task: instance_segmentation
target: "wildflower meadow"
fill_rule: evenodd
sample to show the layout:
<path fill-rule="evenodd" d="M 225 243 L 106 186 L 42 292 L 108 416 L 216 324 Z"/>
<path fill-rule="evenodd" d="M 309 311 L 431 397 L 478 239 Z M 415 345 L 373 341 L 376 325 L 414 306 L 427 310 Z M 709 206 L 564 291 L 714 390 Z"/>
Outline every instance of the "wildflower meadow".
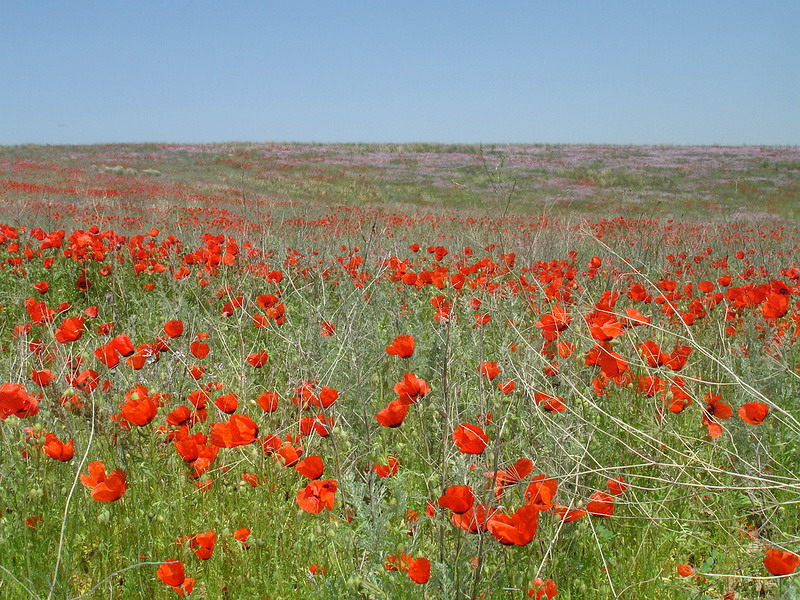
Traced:
<path fill-rule="evenodd" d="M 800 147 L 515 146 L 230 144 L 0 147 L 0 598 L 48 600 L 116 598 L 608 599 L 786 599 L 800 597 L 800 227 Z"/>

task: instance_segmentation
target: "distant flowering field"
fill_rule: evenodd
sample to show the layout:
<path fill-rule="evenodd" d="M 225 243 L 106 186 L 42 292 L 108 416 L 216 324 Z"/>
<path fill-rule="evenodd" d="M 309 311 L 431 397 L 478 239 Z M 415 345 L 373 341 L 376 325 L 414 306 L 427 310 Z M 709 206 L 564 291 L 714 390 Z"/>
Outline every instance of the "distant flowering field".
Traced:
<path fill-rule="evenodd" d="M 797 148 L 401 147 L 236 145 L 199 147 L 151 145 L 0 149 L 0 597 L 5 598 L 634 598 L 792 598 L 800 594 L 800 264 L 800 230 L 792 217 L 800 192 L 800 152 Z"/>

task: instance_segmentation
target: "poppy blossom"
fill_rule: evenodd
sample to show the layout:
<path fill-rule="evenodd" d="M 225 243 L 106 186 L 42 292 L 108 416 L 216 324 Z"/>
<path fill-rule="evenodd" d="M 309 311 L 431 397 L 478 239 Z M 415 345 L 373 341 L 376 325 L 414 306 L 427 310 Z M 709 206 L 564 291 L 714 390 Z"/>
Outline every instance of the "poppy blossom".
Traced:
<path fill-rule="evenodd" d="M 763 563 L 768 572 L 776 576 L 792 574 L 797 569 L 800 564 L 800 557 L 796 554 L 792 552 L 775 549 L 770 549 L 766 551 L 766 556 L 763 560 Z"/>
<path fill-rule="evenodd" d="M 533 462 L 527 458 L 522 458 L 509 468 L 504 470 L 492 471 L 484 473 L 484 476 L 495 481 L 495 495 L 499 498 L 505 490 L 505 488 L 514 484 L 525 478 L 531 473 L 533 466 Z"/>
<path fill-rule="evenodd" d="M 336 499 L 337 483 L 334 479 L 327 479 L 323 481 L 319 480 L 313 480 L 304 488 L 297 493 L 296 498 L 298 504 L 301 509 L 307 512 L 314 514 L 320 513 L 324 508 L 330 510 L 332 509 Z"/>
<path fill-rule="evenodd" d="M 409 405 L 404 403 L 399 400 L 392 400 L 387 406 L 387 407 L 377 413 L 375 417 L 378 423 L 382 426 L 392 428 L 399 427 L 406 417 L 409 409 Z"/>
<path fill-rule="evenodd" d="M 536 578 L 533 583 L 532 587 L 528 590 L 527 595 L 530 598 L 535 598 L 535 600 L 542 600 L 543 598 L 552 599 L 557 595 L 557 587 L 555 583 L 552 579 L 543 580 L 539 578 Z"/>
<path fill-rule="evenodd" d="M 707 426 L 710 437 L 718 437 L 722 434 L 723 430 L 722 426 L 716 420 L 728 420 L 732 415 L 732 408 L 728 405 L 720 401 L 721 399 L 721 394 L 714 394 L 708 393 L 705 395 L 706 405 L 703 411 L 703 415 L 702 420 L 703 424 Z"/>
<path fill-rule="evenodd" d="M 36 415 L 39 411 L 38 399 L 28 394 L 23 385 L 10 383 L 0 384 L 0 420 L 4 420 L 13 414 L 19 418 L 26 418 Z"/>
<path fill-rule="evenodd" d="M 74 456 L 74 439 L 71 439 L 66 443 L 58 439 L 56 435 L 52 433 L 48 433 L 45 437 L 45 442 L 43 448 L 48 457 L 64 462 L 71 460 Z"/>
<path fill-rule="evenodd" d="M 82 337 L 84 330 L 84 316 L 79 316 L 77 317 L 72 317 L 64 320 L 55 331 L 55 336 L 57 341 L 62 344 L 76 341 Z"/>
<path fill-rule="evenodd" d="M 324 467 L 322 459 L 318 456 L 308 456 L 297 464 L 295 468 L 296 471 L 308 479 L 315 480 L 323 475 Z"/>
<path fill-rule="evenodd" d="M 514 380 L 509 380 L 507 381 L 498 383 L 498 388 L 503 394 L 507 395 L 513 392 L 516 388 L 516 384 Z"/>
<path fill-rule="evenodd" d="M 38 385 L 43 387 L 49 385 L 56 377 L 51 371 L 50 369 L 43 369 L 39 371 L 32 369 L 31 380 Z"/>
<path fill-rule="evenodd" d="M 336 328 L 334 324 L 329 321 L 323 321 L 321 324 L 321 328 L 320 332 L 322 337 L 331 338 L 334 334 Z"/>
<path fill-rule="evenodd" d="M 493 518 L 497 510 L 484 504 L 476 504 L 463 514 L 455 513 L 451 513 L 451 522 L 456 526 L 470 533 L 474 534 L 487 531 L 488 524 Z"/>
<path fill-rule="evenodd" d="M 403 553 L 399 555 L 394 554 L 387 556 L 384 567 L 387 571 L 398 571 L 406 572 L 413 559 L 410 555 Z"/>
<path fill-rule="evenodd" d="M 182 320 L 171 320 L 166 323 L 163 327 L 164 333 L 171 338 L 176 338 L 182 335 L 184 330 L 184 326 Z"/>
<path fill-rule="evenodd" d="M 238 446 L 247 445 L 254 442 L 258 435 L 258 426 L 247 415 L 239 414 L 233 414 L 227 422 L 220 423 L 216 423 L 211 426 L 210 438 L 213 445 L 225 448 L 230 448 Z"/>
<path fill-rule="evenodd" d="M 121 469 L 116 469 L 111 474 L 106 474 L 104 462 L 99 461 L 94 461 L 88 465 L 89 475 L 80 474 L 81 483 L 86 487 L 91 488 L 91 495 L 95 500 L 107 502 L 114 501 L 120 498 L 128 488 L 125 471 Z"/>
<path fill-rule="evenodd" d="M 108 345 L 121 355 L 127 357 L 133 354 L 135 350 L 131 338 L 126 334 L 121 334 L 111 339 Z"/>
<path fill-rule="evenodd" d="M 216 531 L 210 530 L 203 533 L 192 536 L 189 541 L 189 546 L 198 558 L 205 560 L 209 559 L 213 553 L 217 538 Z"/>
<path fill-rule="evenodd" d="M 586 510 L 589 514 L 600 517 L 608 517 L 614 515 L 614 497 L 606 492 L 599 491 L 592 494 L 590 501 L 586 506 Z"/>
<path fill-rule="evenodd" d="M 769 410 L 769 406 L 760 402 L 750 402 L 741 406 L 738 411 L 739 416 L 746 422 L 752 425 L 757 425 L 762 423 L 768 414 Z"/>
<path fill-rule="evenodd" d="M 677 567 L 677 573 L 682 577 L 690 577 L 695 574 L 695 570 L 691 565 L 687 564 L 678 564 Z"/>
<path fill-rule="evenodd" d="M 538 526 L 539 511 L 536 507 L 529 505 L 524 505 L 511 515 L 499 512 L 495 513 L 487 525 L 489 532 L 501 543 L 505 545 L 526 545 L 534 539 Z"/>
<path fill-rule="evenodd" d="M 620 495 L 626 491 L 628 486 L 627 482 L 625 482 L 624 478 L 620 476 L 614 479 L 609 479 L 607 482 L 607 488 L 609 492 L 613 495 Z"/>
<path fill-rule="evenodd" d="M 278 456 L 276 458 L 280 461 L 287 467 L 292 467 L 297 464 L 302 453 L 302 448 L 294 445 L 288 441 L 275 450 Z M 272 445 L 267 443 L 267 439 L 265 439 L 263 445 L 265 453 L 269 454 L 268 449 L 272 449 Z"/>
<path fill-rule="evenodd" d="M 398 396 L 397 400 L 405 404 L 413 404 L 428 394 L 430 389 L 428 383 L 424 380 L 418 377 L 413 373 L 405 373 L 402 380 L 394 385 L 394 391 Z"/>
<path fill-rule="evenodd" d="M 535 477 L 527 487 L 524 495 L 526 505 L 536 506 L 540 510 L 549 510 L 558 488 L 558 481 L 552 477 L 542 474 Z"/>
<path fill-rule="evenodd" d="M 263 392 L 258 396 L 257 401 L 258 405 L 266 412 L 273 412 L 277 410 L 279 403 L 279 395 L 275 392 Z"/>
<path fill-rule="evenodd" d="M 551 509 L 553 513 L 561 517 L 562 522 L 572 522 L 577 520 L 586 515 L 587 511 L 581 508 L 572 508 L 559 504 L 553 504 Z"/>
<path fill-rule="evenodd" d="M 210 350 L 210 346 L 206 343 L 199 340 L 194 340 L 190 345 L 190 351 L 195 358 L 201 359 L 205 358 L 208 354 Z"/>
<path fill-rule="evenodd" d="M 407 574 L 411 580 L 418 584 L 424 584 L 428 582 L 430 578 L 430 574 L 431 564 L 429 559 L 422 557 L 412 560 L 408 567 Z"/>
<path fill-rule="evenodd" d="M 372 468 L 375 472 L 380 478 L 386 478 L 392 476 L 396 474 L 399 466 L 399 460 L 394 456 L 388 456 L 388 465 L 379 464 L 375 464 Z"/>
<path fill-rule="evenodd" d="M 183 563 L 175 559 L 170 559 L 162 564 L 157 571 L 157 575 L 162 582 L 169 586 L 181 597 L 187 597 L 192 593 L 194 586 L 195 578 L 186 578 Z"/>
<path fill-rule="evenodd" d="M 401 358 L 409 358 L 413 355 L 415 348 L 415 340 L 413 336 L 409 335 L 400 335 L 393 340 L 392 344 L 386 347 L 387 354 L 397 356 Z"/>
<path fill-rule="evenodd" d="M 261 351 L 261 352 L 249 354 L 246 359 L 249 364 L 256 368 L 260 368 L 264 366 L 268 360 L 268 353 L 265 351 Z"/>
<path fill-rule="evenodd" d="M 231 414 L 235 412 L 239 405 L 238 397 L 234 393 L 230 393 L 218 397 L 214 401 L 215 406 L 222 412 L 226 414 Z"/>
<path fill-rule="evenodd" d="M 480 426 L 467 423 L 463 423 L 457 427 L 452 435 L 453 440 L 463 454 L 480 454 L 485 450 L 489 438 Z"/>
<path fill-rule="evenodd" d="M 471 487 L 466 485 L 458 485 L 448 487 L 443 495 L 438 498 L 438 505 L 443 508 L 448 509 L 457 514 L 462 514 L 467 512 L 473 507 L 475 498 L 474 493 Z"/>
<path fill-rule="evenodd" d="M 429 559 L 423 557 L 415 558 L 407 554 L 403 553 L 399 555 L 392 554 L 387 557 L 384 566 L 387 571 L 398 571 L 405 572 L 413 582 L 420 584 L 429 582 L 431 564 Z"/>
<path fill-rule="evenodd" d="M 482 362 L 478 367 L 479 373 L 483 375 L 489 379 L 489 380 L 493 380 L 496 376 L 500 374 L 501 370 L 498 366 L 498 362 L 490 362 Z"/>
<path fill-rule="evenodd" d="M 126 402 L 122 405 L 120 413 L 121 417 L 127 421 L 138 426 L 143 426 L 148 424 L 155 418 L 157 411 L 157 404 L 154 398 L 150 397 L 145 387 L 137 384 L 134 389 L 126 393 Z"/>
<path fill-rule="evenodd" d="M 252 531 L 248 528 L 240 528 L 231 534 L 240 544 L 242 548 L 246 550 L 249 549 L 249 545 L 247 541 Z"/>
<path fill-rule="evenodd" d="M 168 559 L 158 568 L 157 573 L 158 578 L 165 584 L 174 587 L 182 585 L 185 579 L 185 569 L 183 563 L 175 559 Z"/>

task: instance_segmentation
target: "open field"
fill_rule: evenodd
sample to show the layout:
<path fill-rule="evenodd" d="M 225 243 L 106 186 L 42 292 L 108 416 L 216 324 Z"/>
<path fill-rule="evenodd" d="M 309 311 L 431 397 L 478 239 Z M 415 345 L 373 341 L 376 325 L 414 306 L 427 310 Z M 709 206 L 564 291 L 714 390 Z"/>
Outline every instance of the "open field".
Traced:
<path fill-rule="evenodd" d="M 473 598 L 786 599 L 800 597 L 800 346 L 800 147 L 511 146 L 230 144 L 193 146 L 151 145 L 0 147 L 0 598 Z"/>

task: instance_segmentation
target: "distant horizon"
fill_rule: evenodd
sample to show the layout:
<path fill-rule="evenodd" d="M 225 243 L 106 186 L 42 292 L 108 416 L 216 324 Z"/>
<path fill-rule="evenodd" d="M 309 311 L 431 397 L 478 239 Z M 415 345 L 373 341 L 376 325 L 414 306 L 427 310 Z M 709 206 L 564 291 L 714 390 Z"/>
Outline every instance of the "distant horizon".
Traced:
<path fill-rule="evenodd" d="M 635 147 L 716 148 L 746 148 L 751 147 L 784 148 L 798 148 L 800 144 L 774 144 L 756 143 L 724 144 L 710 143 L 706 144 L 688 143 L 684 144 L 668 143 L 613 143 L 591 142 L 438 142 L 424 141 L 402 142 L 329 142 L 307 141 L 269 140 L 258 141 L 254 140 L 229 140 L 225 141 L 199 142 L 159 141 L 72 143 L 30 143 L 0 144 L 0 148 L 33 147 L 80 147 L 103 146 L 144 146 L 149 145 L 166 146 L 211 146 L 234 145 L 279 145 L 334 146 L 438 146 L 496 147 L 501 146 L 528 147 L 559 146 L 602 147 Z"/>

